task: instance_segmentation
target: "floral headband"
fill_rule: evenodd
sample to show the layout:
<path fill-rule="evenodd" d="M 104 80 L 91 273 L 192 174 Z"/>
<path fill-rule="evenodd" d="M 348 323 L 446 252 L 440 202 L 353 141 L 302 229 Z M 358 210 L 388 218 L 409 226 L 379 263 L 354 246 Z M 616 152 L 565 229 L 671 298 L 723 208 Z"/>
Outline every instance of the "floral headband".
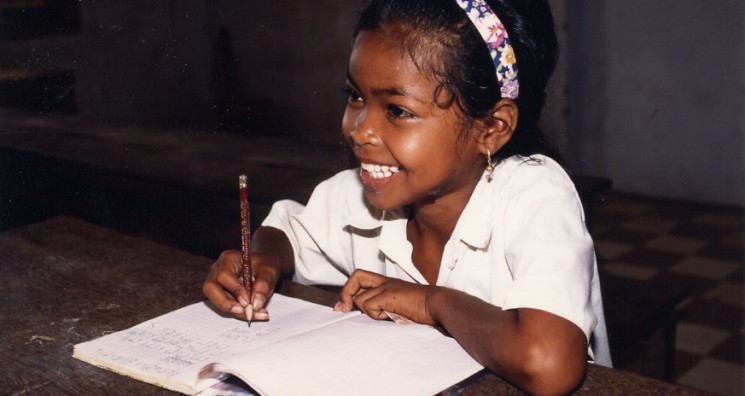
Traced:
<path fill-rule="evenodd" d="M 497 79 L 501 92 L 501 96 L 505 98 L 516 99 L 519 93 L 518 71 L 516 57 L 507 32 L 503 24 L 485 0 L 456 0 L 457 4 L 463 9 L 488 46 L 492 60 L 496 68 Z"/>

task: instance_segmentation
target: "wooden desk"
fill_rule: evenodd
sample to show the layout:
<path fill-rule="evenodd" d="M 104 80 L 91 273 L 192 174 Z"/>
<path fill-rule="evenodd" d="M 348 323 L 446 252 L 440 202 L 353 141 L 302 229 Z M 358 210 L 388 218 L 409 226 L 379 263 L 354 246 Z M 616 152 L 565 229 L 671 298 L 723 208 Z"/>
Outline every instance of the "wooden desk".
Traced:
<path fill-rule="evenodd" d="M 56 217 L 46 221 L 0 233 L 2 307 L 0 311 L 0 355 L 5 360 L 0 369 L 0 392 L 14 394 L 174 394 L 169 391 L 100 369 L 72 358 L 72 345 L 126 328 L 156 316 L 203 299 L 200 287 L 212 259 L 191 254 L 160 244 L 87 223 L 73 217 Z M 577 395 L 656 395 L 660 394 L 695 395 L 699 392 L 626 372 L 590 365 L 586 380 Z M 477 395 L 498 395 L 521 394 L 518 390 L 490 373 L 484 373 L 449 390 L 444 394 Z M 287 282 L 279 289 L 283 293 L 330 306 L 337 297 L 328 291 Z"/>

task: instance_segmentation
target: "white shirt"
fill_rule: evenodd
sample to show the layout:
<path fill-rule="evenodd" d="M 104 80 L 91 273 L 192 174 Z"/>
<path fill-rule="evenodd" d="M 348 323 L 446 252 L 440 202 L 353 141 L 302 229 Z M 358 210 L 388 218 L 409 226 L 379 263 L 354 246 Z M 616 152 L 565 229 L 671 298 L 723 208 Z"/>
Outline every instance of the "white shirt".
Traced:
<path fill-rule="evenodd" d="M 532 158 L 512 157 L 501 162 L 495 169 L 490 179 L 486 173 L 477 185 L 445 247 L 436 285 L 467 292 L 503 309 L 528 308 L 540 309 L 562 317 L 577 325 L 591 342 L 588 352 L 598 364 L 611 366 L 597 267 L 592 240 L 585 226 L 582 206 L 573 184 L 562 168 L 550 158 L 535 154 Z M 411 261 L 412 247 L 406 236 L 406 218 L 402 210 L 383 211 L 368 205 L 357 170 L 343 171 L 318 185 L 305 206 L 293 201 L 280 201 L 275 204 L 263 225 L 280 229 L 287 235 L 294 251 L 296 281 L 307 284 L 343 285 L 354 270 L 358 268 L 421 284 L 428 283 Z"/>

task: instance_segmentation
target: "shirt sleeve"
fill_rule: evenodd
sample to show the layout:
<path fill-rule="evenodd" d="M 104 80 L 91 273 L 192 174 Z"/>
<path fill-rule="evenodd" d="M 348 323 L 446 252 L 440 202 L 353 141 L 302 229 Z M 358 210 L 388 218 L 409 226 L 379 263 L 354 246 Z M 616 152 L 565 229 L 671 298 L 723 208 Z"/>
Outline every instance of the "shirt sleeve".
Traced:
<path fill-rule="evenodd" d="M 344 187 L 350 180 L 349 171 L 344 171 L 318 185 L 305 206 L 294 201 L 285 200 L 275 203 L 262 225 L 279 229 L 284 232 L 291 244 L 294 252 L 295 270 L 294 280 L 300 283 L 307 284 L 344 285 L 353 269 L 343 242 L 345 234 L 343 220 L 346 209 Z"/>
<path fill-rule="evenodd" d="M 513 279 L 506 294 L 504 309 L 531 308 L 549 312 L 573 322 L 584 332 L 588 340 L 597 322 L 591 299 L 593 272 L 596 264 L 592 240 L 585 226 L 582 206 L 573 183 L 559 165 L 550 160 L 544 160 L 541 165 L 524 161 L 510 179 L 509 195 L 504 215 L 506 235 L 505 240 L 505 258 Z"/>

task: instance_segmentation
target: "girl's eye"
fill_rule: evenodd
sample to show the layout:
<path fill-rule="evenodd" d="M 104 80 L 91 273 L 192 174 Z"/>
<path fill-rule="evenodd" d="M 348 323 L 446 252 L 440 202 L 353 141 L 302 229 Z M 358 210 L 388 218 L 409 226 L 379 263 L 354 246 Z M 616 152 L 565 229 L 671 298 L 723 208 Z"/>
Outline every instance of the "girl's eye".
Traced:
<path fill-rule="evenodd" d="M 354 90 L 350 88 L 346 88 L 344 91 L 348 99 L 348 103 L 358 102 L 362 100 L 362 97 Z"/>
<path fill-rule="evenodd" d="M 387 110 L 389 114 L 395 118 L 408 118 L 413 117 L 413 114 L 402 108 L 398 106 L 393 105 L 389 105 Z"/>

